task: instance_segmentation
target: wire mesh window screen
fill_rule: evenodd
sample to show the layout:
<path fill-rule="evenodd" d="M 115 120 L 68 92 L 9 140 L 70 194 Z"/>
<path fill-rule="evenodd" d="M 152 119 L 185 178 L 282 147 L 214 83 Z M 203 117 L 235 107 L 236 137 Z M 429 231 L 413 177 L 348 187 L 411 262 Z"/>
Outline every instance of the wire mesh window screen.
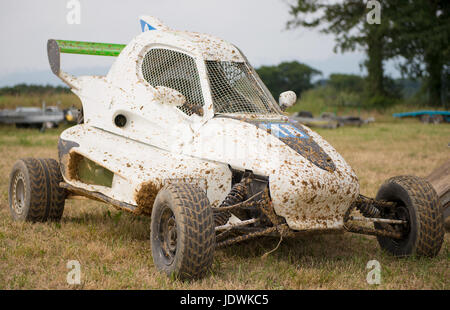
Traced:
<path fill-rule="evenodd" d="M 199 76 L 196 64 L 193 58 L 185 54 L 167 49 L 160 49 L 156 48 L 149 51 L 144 57 L 142 65 L 142 71 L 144 79 L 153 87 L 160 86 L 165 86 L 177 90 L 186 97 L 186 104 L 177 108 L 189 115 L 193 114 L 192 109 L 188 108 L 188 105 L 193 105 L 204 106 L 204 101 Z"/>
<path fill-rule="evenodd" d="M 245 63 L 241 63 L 225 61 L 206 61 L 207 68 L 214 108 L 215 113 L 234 113 L 257 114 L 278 114 L 274 107 L 272 101 L 261 88 Z"/>

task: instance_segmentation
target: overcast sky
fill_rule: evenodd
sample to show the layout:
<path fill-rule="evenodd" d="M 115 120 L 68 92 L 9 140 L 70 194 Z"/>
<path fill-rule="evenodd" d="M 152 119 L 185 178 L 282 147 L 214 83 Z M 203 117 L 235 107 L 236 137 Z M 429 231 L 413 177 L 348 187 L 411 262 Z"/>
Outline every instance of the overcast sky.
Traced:
<path fill-rule="evenodd" d="M 46 43 L 49 38 L 59 39 L 116 43 L 127 43 L 141 31 L 138 19 L 138 15 L 152 15 L 157 17 L 172 29 L 193 31 L 207 33 L 220 37 L 238 46 L 246 55 L 253 66 L 271 65 L 294 60 L 305 63 L 323 72 L 325 77 L 334 72 L 361 74 L 360 64 L 365 56 L 360 52 L 338 55 L 333 52 L 334 39 L 312 30 L 299 29 L 292 31 L 285 30 L 285 23 L 289 18 L 287 0 L 128 0 L 124 1 L 108 0 L 79 0 L 81 7 L 81 23 L 69 25 L 66 18 L 70 10 L 66 7 L 69 0 L 0 0 L 0 40 L 2 48 L 0 50 L 0 87 L 20 83 L 56 84 L 60 81 L 50 73 L 46 52 Z M 77 74 L 104 74 L 115 59 L 111 57 L 74 55 L 64 55 L 62 59 L 62 69 Z M 392 65 L 387 65 L 388 73 L 396 75 Z"/>

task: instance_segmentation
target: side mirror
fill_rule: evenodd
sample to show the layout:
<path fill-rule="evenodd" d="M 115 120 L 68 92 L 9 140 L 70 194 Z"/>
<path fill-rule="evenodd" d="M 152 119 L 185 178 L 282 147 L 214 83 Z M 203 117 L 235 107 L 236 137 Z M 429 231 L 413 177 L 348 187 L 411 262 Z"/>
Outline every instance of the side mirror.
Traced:
<path fill-rule="evenodd" d="M 161 104 L 167 105 L 176 106 L 176 107 L 181 106 L 186 103 L 186 99 L 184 95 L 174 89 L 162 86 L 156 86 L 155 89 L 154 95 L 154 99 L 160 103 Z"/>
<path fill-rule="evenodd" d="M 279 97 L 279 104 L 282 110 L 284 111 L 289 107 L 295 104 L 297 100 L 297 96 L 296 96 L 295 92 L 291 91 L 286 91 L 282 93 L 281 93 Z"/>

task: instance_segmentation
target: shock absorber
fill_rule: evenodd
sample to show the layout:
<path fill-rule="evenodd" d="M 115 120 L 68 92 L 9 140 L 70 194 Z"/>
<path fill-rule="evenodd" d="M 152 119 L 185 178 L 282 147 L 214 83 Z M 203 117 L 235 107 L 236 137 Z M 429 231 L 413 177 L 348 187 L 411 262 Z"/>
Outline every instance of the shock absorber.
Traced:
<path fill-rule="evenodd" d="M 251 177 L 245 177 L 238 183 L 234 184 L 232 188 L 229 193 L 221 204 L 218 208 L 218 210 L 215 210 L 214 217 L 216 226 L 220 226 L 227 223 L 231 215 L 230 211 L 220 211 L 220 208 L 234 205 L 243 201 L 247 199 L 249 190 L 248 186 L 251 181 Z"/>
<path fill-rule="evenodd" d="M 361 195 L 360 199 L 361 198 L 363 198 L 361 202 L 357 207 L 358 211 L 359 210 L 363 216 L 371 218 L 376 218 L 380 216 L 380 211 L 370 200 L 366 199 Z"/>

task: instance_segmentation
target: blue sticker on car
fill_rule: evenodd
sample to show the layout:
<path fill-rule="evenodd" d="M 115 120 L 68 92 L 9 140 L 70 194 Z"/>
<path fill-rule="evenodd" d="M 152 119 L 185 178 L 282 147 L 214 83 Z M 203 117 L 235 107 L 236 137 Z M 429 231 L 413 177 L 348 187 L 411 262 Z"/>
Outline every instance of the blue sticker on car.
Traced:
<path fill-rule="evenodd" d="M 143 20 L 140 20 L 142 32 L 153 30 L 156 30 L 156 28 L 155 28 Z"/>
<path fill-rule="evenodd" d="M 305 132 L 298 128 L 288 123 L 259 123 L 258 125 L 267 131 L 269 131 L 270 129 L 271 134 L 275 135 L 276 137 L 283 138 L 297 138 L 308 139 L 309 137 Z"/>

